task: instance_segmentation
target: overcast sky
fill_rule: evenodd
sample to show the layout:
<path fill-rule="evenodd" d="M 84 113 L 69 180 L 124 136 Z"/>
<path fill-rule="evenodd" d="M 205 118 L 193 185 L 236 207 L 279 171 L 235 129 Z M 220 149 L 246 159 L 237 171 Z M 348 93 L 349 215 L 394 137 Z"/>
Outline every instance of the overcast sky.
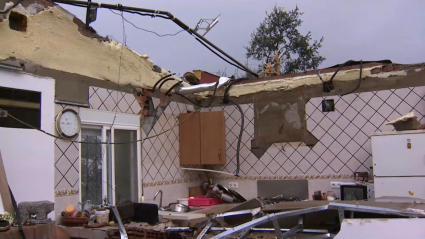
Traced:
<path fill-rule="evenodd" d="M 414 63 L 425 62 L 425 0 L 340 0 L 336 1 L 314 0 L 303 1 L 289 0 L 272 1 L 264 0 L 190 0 L 136 0 L 102 0 L 99 2 L 112 4 L 121 3 L 122 5 L 168 11 L 188 25 L 193 29 L 201 18 L 214 18 L 221 13 L 220 21 L 205 37 L 239 61 L 245 63 L 246 59 L 244 46 L 248 44 L 251 34 L 265 17 L 265 12 L 271 10 L 275 4 L 288 10 L 293 9 L 297 5 L 304 14 L 302 17 L 303 23 L 300 30 L 304 34 L 311 30 L 313 39 L 318 39 L 323 36 L 324 40 L 323 46 L 320 50 L 320 54 L 328 59 L 319 67 L 323 68 L 350 60 L 378 60 L 389 59 L 397 63 Z M 198 69 L 214 72 L 226 70 L 229 76 L 235 73 L 235 68 L 220 59 L 199 43 L 189 33 L 183 32 L 175 36 L 159 37 L 153 34 L 139 30 L 126 22 L 125 29 L 127 37 L 126 43 L 128 47 L 141 54 L 147 54 L 154 63 L 170 71 L 182 74 L 187 71 Z M 112 14 L 108 9 L 99 9 L 96 22 L 90 24 L 99 34 L 104 36 L 108 35 L 123 43 L 123 32 L 121 16 Z M 124 13 L 124 17 L 139 27 L 162 34 L 170 34 L 178 32 L 180 28 L 171 21 L 159 18 L 142 17 L 134 14 Z M 85 22 L 85 9 L 66 5 L 62 6 Z M 256 61 L 248 61 L 255 66 Z"/>

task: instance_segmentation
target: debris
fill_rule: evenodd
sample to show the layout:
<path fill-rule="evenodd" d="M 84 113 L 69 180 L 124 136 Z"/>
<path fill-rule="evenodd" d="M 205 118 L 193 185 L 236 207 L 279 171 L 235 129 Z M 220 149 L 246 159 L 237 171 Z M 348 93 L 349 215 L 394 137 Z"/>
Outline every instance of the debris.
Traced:
<path fill-rule="evenodd" d="M 411 112 L 399 118 L 389 122 L 385 125 L 393 125 L 395 129 L 395 130 L 400 131 L 410 130 L 414 130 L 418 129 L 421 125 L 421 124 L 417 119 L 417 118 L 414 114 L 414 112 Z"/>

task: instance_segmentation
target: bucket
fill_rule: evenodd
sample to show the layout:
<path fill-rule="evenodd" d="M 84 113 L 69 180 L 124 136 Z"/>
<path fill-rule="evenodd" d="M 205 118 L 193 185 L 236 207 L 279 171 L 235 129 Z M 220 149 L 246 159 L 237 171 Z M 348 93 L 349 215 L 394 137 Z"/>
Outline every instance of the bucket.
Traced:
<path fill-rule="evenodd" d="M 189 206 L 189 198 L 180 198 L 182 199 L 178 199 L 178 203 L 186 206 Z"/>
<path fill-rule="evenodd" d="M 108 223 L 109 221 L 109 210 L 103 210 L 101 211 L 96 211 L 95 214 L 97 223 Z"/>

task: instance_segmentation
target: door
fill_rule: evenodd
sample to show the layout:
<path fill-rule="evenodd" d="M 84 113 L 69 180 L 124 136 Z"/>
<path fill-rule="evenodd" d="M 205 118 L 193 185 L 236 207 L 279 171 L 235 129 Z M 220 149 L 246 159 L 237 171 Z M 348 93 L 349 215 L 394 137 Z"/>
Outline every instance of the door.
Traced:
<path fill-rule="evenodd" d="M 201 160 L 200 133 L 200 113 L 195 113 L 179 114 L 179 135 L 180 163 L 181 165 L 200 164 Z"/>
<path fill-rule="evenodd" d="M 200 143 L 201 151 L 201 164 L 224 165 L 226 162 L 226 152 L 225 129 L 225 120 L 223 111 L 217 111 L 213 112 L 205 112 L 201 113 L 200 121 L 201 137 Z"/>
<path fill-rule="evenodd" d="M 81 198 L 82 202 L 89 200 L 97 204 L 102 203 L 105 198 L 112 204 L 118 204 L 123 200 L 141 201 L 141 148 L 140 117 L 137 115 L 124 114 L 86 109 L 80 109 L 80 114 L 82 122 L 80 153 L 81 161 L 80 180 Z"/>
<path fill-rule="evenodd" d="M 374 179 L 375 197 L 391 196 L 396 197 L 419 198 L 425 200 L 425 177 L 375 177 Z"/>
<path fill-rule="evenodd" d="M 425 133 L 413 133 L 411 134 L 398 134 L 394 135 L 372 136 L 371 138 L 374 169 L 374 174 L 377 176 L 425 176 Z M 408 147 L 410 142 L 410 148 Z"/>
<path fill-rule="evenodd" d="M 116 202 L 120 202 L 125 200 L 138 201 L 138 188 L 137 184 L 138 180 L 137 163 L 137 130 L 130 130 L 114 129 L 114 142 L 117 143 L 123 142 L 124 144 L 114 144 L 114 160 L 113 164 L 115 184 L 115 194 Z M 125 142 L 133 142 L 131 143 L 124 143 Z"/>

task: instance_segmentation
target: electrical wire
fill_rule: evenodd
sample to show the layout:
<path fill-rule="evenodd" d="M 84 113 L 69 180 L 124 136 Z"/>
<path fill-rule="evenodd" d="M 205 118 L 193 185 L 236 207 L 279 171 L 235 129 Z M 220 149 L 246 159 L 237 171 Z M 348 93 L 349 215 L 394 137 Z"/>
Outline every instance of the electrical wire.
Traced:
<path fill-rule="evenodd" d="M 158 36 L 159 37 L 171 36 L 175 36 L 184 31 L 186 30 L 181 30 L 173 34 L 162 34 L 162 35 L 150 30 L 145 29 L 137 26 L 133 23 L 122 16 L 123 20 L 130 24 L 137 29 L 154 34 Z M 109 9 L 111 12 L 117 15 L 121 15 L 120 14 L 113 11 L 114 10 Z M 137 12 L 128 11 L 124 11 L 127 12 L 131 13 L 135 13 Z M 151 14 L 144 14 L 147 15 L 153 15 Z M 165 18 L 168 19 L 170 18 Z"/>
<path fill-rule="evenodd" d="M 246 70 L 239 66 L 229 61 L 212 49 L 198 38 L 194 38 L 199 42 L 205 47 L 217 56 L 229 64 L 241 70 L 246 71 Z"/>
<path fill-rule="evenodd" d="M 152 92 L 155 92 L 157 85 L 162 81 L 167 78 L 172 76 L 172 74 L 169 74 L 159 79 L 154 85 L 152 89 Z"/>
<path fill-rule="evenodd" d="M 240 129 L 238 140 L 237 142 L 236 157 L 237 164 L 236 165 L 237 167 L 235 175 L 237 176 L 239 175 L 240 167 L 240 149 L 241 141 L 243 133 L 244 127 L 244 119 L 245 117 L 242 109 L 239 104 L 230 99 L 228 99 L 229 102 L 235 105 L 235 106 L 239 111 L 241 116 L 241 120 Z"/>
<path fill-rule="evenodd" d="M 170 128 L 161 132 L 158 134 L 151 136 L 139 140 L 124 142 L 113 142 L 115 143 L 107 142 L 87 142 L 75 140 L 70 140 L 68 141 L 74 143 L 87 144 L 94 144 L 111 145 L 115 145 L 132 144 L 138 142 L 143 142 L 146 140 L 157 137 L 170 131 L 184 122 L 196 112 L 200 110 L 201 109 L 198 109 L 194 111 L 184 119 L 178 123 L 177 123 Z M 46 131 L 33 126 L 17 118 L 1 108 L 0 107 L 0 112 L 2 112 L 7 113 L 8 117 L 9 117 L 26 126 L 30 128 L 38 131 L 49 136 L 54 138 L 63 140 L 67 140 L 67 139 L 53 134 Z"/>
<path fill-rule="evenodd" d="M 168 78 L 162 81 L 158 88 L 158 90 L 161 90 L 162 86 L 168 81 L 171 81 L 176 79 L 169 77 L 171 78 Z"/>
<path fill-rule="evenodd" d="M 169 95 L 172 90 L 176 87 L 182 84 L 183 82 L 184 81 L 179 81 L 176 83 L 171 87 L 170 86 L 170 90 L 169 88 L 168 90 L 165 94 L 165 95 Z"/>
<path fill-rule="evenodd" d="M 334 78 L 341 69 L 350 63 L 354 61 L 353 60 L 349 60 L 344 63 L 345 64 L 340 65 L 338 69 L 336 70 L 338 71 L 335 71 L 331 78 L 331 79 L 327 82 L 332 83 Z"/>
<path fill-rule="evenodd" d="M 228 102 L 229 92 L 231 87 L 235 84 L 244 80 L 248 80 L 250 78 L 238 78 L 231 82 L 230 83 L 226 88 L 224 93 L 223 102 L 227 104 Z"/>
<path fill-rule="evenodd" d="M 121 75 L 122 61 L 122 56 L 124 48 L 124 46 L 126 46 L 127 46 L 126 41 L 126 37 L 125 24 L 123 14 L 123 12 L 121 12 L 122 22 L 123 41 L 124 45 L 121 48 L 119 63 L 118 74 L 117 86 L 116 95 L 116 102 L 118 105 L 119 93 L 120 79 Z M 114 124 L 116 119 L 117 111 L 116 109 L 116 111 L 112 122 L 112 127 Z"/>
<path fill-rule="evenodd" d="M 358 83 L 355 89 L 347 93 L 340 95 L 343 96 L 350 94 L 354 92 L 360 87 L 362 80 L 362 73 L 363 63 L 361 59 L 360 64 L 360 74 L 359 78 Z"/>

